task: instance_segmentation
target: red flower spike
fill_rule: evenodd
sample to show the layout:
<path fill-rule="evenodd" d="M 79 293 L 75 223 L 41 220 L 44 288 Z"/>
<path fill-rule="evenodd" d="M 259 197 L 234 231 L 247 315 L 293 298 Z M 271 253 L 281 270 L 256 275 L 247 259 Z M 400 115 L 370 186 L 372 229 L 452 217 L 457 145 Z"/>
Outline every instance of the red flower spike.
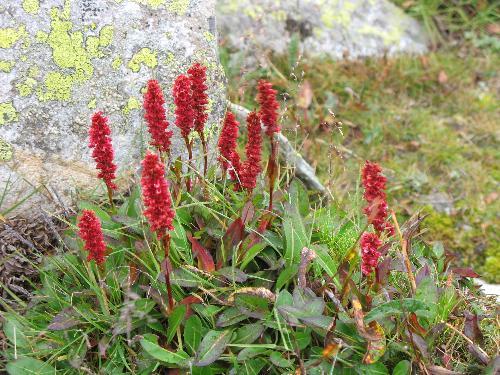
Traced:
<path fill-rule="evenodd" d="M 242 168 L 241 175 L 241 183 L 243 187 L 249 191 L 252 191 L 256 186 L 257 176 L 262 172 L 261 164 L 262 146 L 261 123 L 259 115 L 255 112 L 251 112 L 247 117 L 248 141 L 246 147 L 246 160 Z"/>
<path fill-rule="evenodd" d="M 93 148 L 92 155 L 96 163 L 96 168 L 100 171 L 97 178 L 101 178 L 106 184 L 109 190 L 114 190 L 118 187 L 112 182 L 115 178 L 115 173 L 117 168 L 115 164 L 113 163 L 114 153 L 111 141 L 111 132 L 107 123 L 108 119 L 103 116 L 102 112 L 96 112 L 92 117 L 92 123 L 89 132 L 89 147 Z"/>
<path fill-rule="evenodd" d="M 222 168 L 224 172 L 229 170 L 231 178 L 237 181 L 237 177 L 240 173 L 241 166 L 240 165 L 240 158 L 236 148 L 237 146 L 238 131 L 239 123 L 232 112 L 228 111 L 226 114 L 224 122 L 219 139 L 218 146 L 220 155 L 219 159 Z"/>
<path fill-rule="evenodd" d="M 78 225 L 79 230 L 78 235 L 84 242 L 84 249 L 89 252 L 87 257 L 87 261 L 95 260 L 97 264 L 101 265 L 104 261 L 104 257 L 106 248 L 100 221 L 92 210 L 83 210 L 81 217 L 79 218 Z"/>
<path fill-rule="evenodd" d="M 208 103 L 208 97 L 206 93 L 208 87 L 206 84 L 206 67 L 196 62 L 187 72 L 191 80 L 192 98 L 195 115 L 194 116 L 194 127 L 197 132 L 201 134 L 204 130 L 204 127 L 208 117 L 206 112 Z"/>
<path fill-rule="evenodd" d="M 382 169 L 378 164 L 367 161 L 362 171 L 362 183 L 365 189 L 364 197 L 368 204 L 368 206 L 364 208 L 364 212 L 368 218 L 369 222 L 374 226 L 375 230 L 379 233 L 386 231 L 391 237 L 394 233 L 394 228 L 391 224 L 387 222 L 388 210 L 385 191 L 387 179 L 381 174 Z"/>
<path fill-rule="evenodd" d="M 261 118 L 263 123 L 266 127 L 266 134 L 270 137 L 281 130 L 277 122 L 279 105 L 276 99 L 277 91 L 272 88 L 272 84 L 264 80 L 260 80 L 258 83 L 258 90 L 257 101 L 260 105 L 260 109 L 259 114 Z"/>
<path fill-rule="evenodd" d="M 156 80 L 150 80 L 147 85 L 147 90 L 144 95 L 144 102 L 143 106 L 145 111 L 145 118 L 147 122 L 149 132 L 152 138 L 151 145 L 157 148 L 159 152 L 169 153 L 170 151 L 171 139 L 173 132 L 168 130 L 169 124 L 166 118 L 166 114 L 164 106 L 165 102 L 162 90 L 159 84 Z"/>
<path fill-rule="evenodd" d="M 181 131 L 182 137 L 187 140 L 190 133 L 194 126 L 195 113 L 194 108 L 194 104 L 192 92 L 192 81 L 187 75 L 179 75 L 174 83 L 173 92 L 174 102 L 176 106 L 175 112 L 176 118 L 176 125 Z"/>
<path fill-rule="evenodd" d="M 157 155 L 148 151 L 142 163 L 143 169 L 141 181 L 144 205 L 147 207 L 144 213 L 150 224 L 151 230 L 157 233 L 158 239 L 162 239 L 166 231 L 175 229 L 172 224 L 175 213 L 172 207 L 172 202 L 168 183 L 165 177 L 165 168 Z"/>
<path fill-rule="evenodd" d="M 361 264 L 363 274 L 369 275 L 377 265 L 379 258 L 381 254 L 378 250 L 382 243 L 376 234 L 364 232 L 360 240 L 361 250 L 362 266 Z"/>

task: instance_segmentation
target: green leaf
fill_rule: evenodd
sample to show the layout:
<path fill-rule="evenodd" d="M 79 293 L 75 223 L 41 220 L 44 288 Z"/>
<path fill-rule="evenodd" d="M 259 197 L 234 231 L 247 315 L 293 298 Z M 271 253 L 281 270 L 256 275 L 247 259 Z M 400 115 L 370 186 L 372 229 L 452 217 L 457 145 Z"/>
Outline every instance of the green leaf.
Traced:
<path fill-rule="evenodd" d="M 298 270 L 298 265 L 294 264 L 295 265 L 288 266 L 280 273 L 278 278 L 276 282 L 275 290 L 278 291 L 285 285 L 297 274 Z"/>
<path fill-rule="evenodd" d="M 258 347 L 248 347 L 250 348 L 245 348 L 239 352 L 237 358 L 239 361 L 243 361 L 256 357 L 265 353 L 269 350 L 268 348 Z"/>
<path fill-rule="evenodd" d="M 248 250 L 243 258 L 241 265 L 241 270 L 245 270 L 244 269 L 255 257 L 257 255 L 268 245 L 264 242 L 260 242 L 254 245 Z"/>
<path fill-rule="evenodd" d="M 253 295 L 247 294 L 242 293 L 237 295 L 235 299 L 235 305 L 241 313 L 249 317 L 261 319 L 269 312 L 268 304 L 269 306 L 269 301 L 265 298 Z"/>
<path fill-rule="evenodd" d="M 335 259 L 329 252 L 328 249 L 321 245 L 313 245 L 310 249 L 314 250 L 317 256 L 313 261 L 318 264 L 331 278 L 336 274 L 338 267 L 338 263 Z"/>
<path fill-rule="evenodd" d="M 172 340 L 176 333 L 177 329 L 180 325 L 184 318 L 186 312 L 187 306 L 185 305 L 178 305 L 178 306 L 174 308 L 174 309 L 168 318 L 167 338 L 167 342 L 168 344 Z"/>
<path fill-rule="evenodd" d="M 202 333 L 202 323 L 200 318 L 196 315 L 192 315 L 186 322 L 184 329 L 184 333 L 183 335 L 185 343 L 191 353 L 195 353 L 201 341 Z"/>
<path fill-rule="evenodd" d="M 36 359 L 27 357 L 23 357 L 16 360 L 7 364 L 6 368 L 7 372 L 11 375 L 34 375 L 32 374 L 41 375 L 51 375 L 56 374 L 56 369 L 47 363 Z"/>
<path fill-rule="evenodd" d="M 300 263 L 300 254 L 303 248 L 304 247 L 309 245 L 309 240 L 302 218 L 299 213 L 296 206 L 287 204 L 285 206 L 285 218 L 283 221 L 283 228 L 285 240 L 285 251 L 284 258 L 288 266 Z"/>
<path fill-rule="evenodd" d="M 14 345 L 20 348 L 25 348 L 29 347 L 29 343 L 27 338 L 24 332 L 24 326 L 16 319 L 12 316 L 7 316 L 6 314 L 3 329 L 6 336 L 13 346 Z"/>
<path fill-rule="evenodd" d="M 299 210 L 300 215 L 304 217 L 308 215 L 310 210 L 310 205 L 308 192 L 304 185 L 301 181 L 297 179 L 293 179 L 290 185 L 289 189 L 290 199 L 290 203 L 297 206 Z"/>
<path fill-rule="evenodd" d="M 367 323 L 374 320 L 378 320 L 390 316 L 397 315 L 401 314 L 405 312 L 416 312 L 419 310 L 428 310 L 428 305 L 423 302 L 416 299 L 410 298 L 406 298 L 401 300 L 395 300 L 384 303 L 375 307 L 369 312 L 365 315 L 365 323 Z"/>
<path fill-rule="evenodd" d="M 185 365 L 186 360 L 189 358 L 188 354 L 180 350 L 176 352 L 169 351 L 163 348 L 156 343 L 155 343 L 145 338 L 140 341 L 141 345 L 145 352 L 146 352 L 154 358 L 158 360 L 169 364 L 173 364 L 181 366 Z"/>
<path fill-rule="evenodd" d="M 259 338 L 266 328 L 260 323 L 255 323 L 253 324 L 248 324 L 241 327 L 235 332 L 235 337 L 232 342 L 232 344 L 250 344 Z"/>
<path fill-rule="evenodd" d="M 274 351 L 270 354 L 269 358 L 272 363 L 276 366 L 283 368 L 285 368 L 292 367 L 293 363 L 293 362 L 283 357 L 281 353 L 279 352 Z"/>
<path fill-rule="evenodd" d="M 218 328 L 227 327 L 240 322 L 248 318 L 247 316 L 243 315 L 239 309 L 235 307 L 229 307 L 220 314 L 217 320 L 216 325 Z"/>
<path fill-rule="evenodd" d="M 201 343 L 198 349 L 195 359 L 194 365 L 202 367 L 202 366 L 206 366 L 216 361 L 221 355 L 224 351 L 231 340 L 232 332 L 231 330 L 219 331 L 211 330 L 206 334 Z"/>
<path fill-rule="evenodd" d="M 388 369 L 387 369 L 385 365 L 379 362 L 372 364 L 365 364 L 357 365 L 356 370 L 358 374 L 367 375 L 389 375 Z"/>
<path fill-rule="evenodd" d="M 411 373 L 411 363 L 407 360 L 402 360 L 394 367 L 392 375 L 410 375 Z"/>
<path fill-rule="evenodd" d="M 267 361 L 261 358 L 256 358 L 249 360 L 245 361 L 242 367 L 244 368 L 244 372 L 240 372 L 243 374 L 248 375 L 257 375 L 261 374 L 261 372 L 262 368 L 266 365 Z"/>
<path fill-rule="evenodd" d="M 108 213 L 98 206 L 88 202 L 81 201 L 77 203 L 77 205 L 80 210 L 84 210 L 85 209 L 93 211 L 100 220 L 102 225 L 105 222 L 112 222 L 112 218 L 111 217 Z"/>

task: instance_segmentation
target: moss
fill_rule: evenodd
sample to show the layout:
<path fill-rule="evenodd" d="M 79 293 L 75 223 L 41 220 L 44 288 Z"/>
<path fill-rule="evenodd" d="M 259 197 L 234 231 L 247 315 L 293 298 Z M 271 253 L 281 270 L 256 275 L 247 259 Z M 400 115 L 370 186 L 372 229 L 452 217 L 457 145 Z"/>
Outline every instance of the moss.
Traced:
<path fill-rule="evenodd" d="M 12 28 L 0 28 L 0 48 L 11 48 L 18 40 L 26 35 L 26 30 L 24 25 L 20 25 L 18 29 Z"/>
<path fill-rule="evenodd" d="M 11 160 L 13 155 L 13 149 L 11 145 L 2 139 L 0 137 L 0 162 L 5 162 Z"/>
<path fill-rule="evenodd" d="M 122 111 L 124 115 L 128 116 L 132 110 L 136 110 L 141 108 L 141 104 L 140 102 L 137 98 L 131 97 L 130 97 Z"/>
<path fill-rule="evenodd" d="M 34 78 L 28 78 L 22 82 L 20 82 L 16 84 L 16 88 L 17 88 L 21 97 L 26 97 L 31 95 L 35 86 L 36 86 L 37 82 Z"/>
<path fill-rule="evenodd" d="M 40 4 L 39 0 L 23 0 L 23 4 L 22 4 L 24 11 L 30 14 L 38 14 L 40 8 Z"/>
<path fill-rule="evenodd" d="M 15 62 L 10 60 L 0 60 L 0 72 L 9 73 L 11 72 L 13 67 L 15 66 Z"/>
<path fill-rule="evenodd" d="M 111 65 L 114 70 L 118 70 L 122 65 L 123 63 L 123 61 L 121 57 L 115 57 L 113 60 Z"/>
<path fill-rule="evenodd" d="M 143 48 L 132 56 L 131 60 L 129 61 L 128 66 L 132 71 L 137 73 L 140 69 L 142 64 L 143 64 L 150 68 L 154 68 L 158 65 L 157 57 L 157 53 L 153 51 L 149 48 Z"/>
<path fill-rule="evenodd" d="M 171 0 L 170 4 L 168 6 L 168 10 L 179 15 L 183 15 L 186 13 L 190 3 L 190 0 Z"/>
<path fill-rule="evenodd" d="M 12 103 L 13 102 L 2 102 L 4 103 L 0 103 L 0 125 L 5 125 L 13 122 L 17 122 L 18 120 L 18 114 L 15 108 Z"/>

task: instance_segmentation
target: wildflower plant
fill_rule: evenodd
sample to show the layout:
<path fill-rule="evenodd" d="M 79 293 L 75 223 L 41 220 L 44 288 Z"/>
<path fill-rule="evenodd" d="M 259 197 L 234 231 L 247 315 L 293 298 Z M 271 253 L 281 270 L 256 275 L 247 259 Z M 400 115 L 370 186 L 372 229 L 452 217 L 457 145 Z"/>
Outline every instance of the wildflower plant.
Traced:
<path fill-rule="evenodd" d="M 418 239 L 422 217 L 416 215 L 402 226 L 377 199 L 385 198 L 386 182 L 378 166 L 369 163 L 363 172 L 365 203 L 358 199 L 352 207 L 368 204 L 368 211 L 344 209 L 313 195 L 291 174 L 262 179 L 262 127 L 273 145 L 278 128 L 274 88 L 260 82 L 260 109 L 247 117 L 246 158 L 241 163 L 237 149 L 238 123 L 232 113 L 227 112 L 218 142 L 219 164 L 208 169 L 204 184 L 193 184 L 190 194 L 171 196 L 169 180 L 175 181 L 175 173 L 164 165 L 157 152 L 147 152 L 142 163 L 141 186 L 133 186 L 115 199 L 115 209 L 103 202 L 78 202 L 83 213 L 72 220 L 64 236 L 64 250 L 48 257 L 40 273 L 40 284 L 30 305 L 22 305 L 19 312 L 4 304 L 3 331 L 6 338 L 6 370 L 11 374 L 38 373 L 120 373 L 143 374 L 168 373 L 203 374 L 395 374 L 487 371 L 495 351 L 491 335 L 482 339 L 481 331 L 494 332 L 495 318 L 477 318 L 485 312 L 473 304 L 475 290 L 466 288 L 477 275 L 472 270 L 453 267 L 446 251 Z M 181 127 L 185 141 L 194 125 L 194 114 L 179 110 L 191 99 L 188 75 L 175 81 L 177 126 Z M 450 361 L 442 339 L 457 341 L 467 354 L 466 360 Z M 408 288 L 410 275 L 416 279 L 416 289 Z M 187 172 L 192 179 L 202 174 L 192 168 Z M 277 163 L 277 148 L 271 148 L 271 157 Z M 392 219 L 397 235 L 388 231 Z M 409 270 L 402 266 L 403 261 L 411 262 Z M 94 260 L 101 265 L 96 273 Z"/>

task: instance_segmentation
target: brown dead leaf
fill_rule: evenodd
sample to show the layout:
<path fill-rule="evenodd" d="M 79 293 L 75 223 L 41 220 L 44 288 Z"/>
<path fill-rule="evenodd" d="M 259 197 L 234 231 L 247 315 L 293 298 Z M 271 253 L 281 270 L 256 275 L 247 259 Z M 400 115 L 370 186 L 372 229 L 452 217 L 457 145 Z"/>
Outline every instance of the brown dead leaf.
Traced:
<path fill-rule="evenodd" d="M 443 85 L 447 83 L 448 81 L 448 77 L 445 71 L 443 70 L 441 70 L 438 75 L 438 80 L 439 84 Z"/>
<path fill-rule="evenodd" d="M 486 27 L 486 31 L 490 34 L 496 34 L 496 35 L 500 34 L 500 24 L 496 23 L 497 24 L 488 24 Z"/>
<path fill-rule="evenodd" d="M 305 80 L 300 87 L 300 88 L 297 100 L 297 105 L 299 108 L 306 109 L 311 105 L 313 96 L 313 92 L 312 87 L 309 81 Z"/>

